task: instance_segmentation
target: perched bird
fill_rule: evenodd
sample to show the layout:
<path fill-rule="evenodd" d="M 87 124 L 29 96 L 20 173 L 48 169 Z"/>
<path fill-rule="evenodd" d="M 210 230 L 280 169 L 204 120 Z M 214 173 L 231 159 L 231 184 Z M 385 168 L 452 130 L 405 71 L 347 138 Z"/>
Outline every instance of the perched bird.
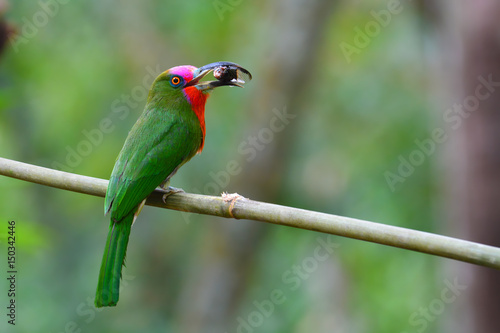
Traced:
<path fill-rule="evenodd" d="M 205 123 L 204 114 L 206 100 L 212 89 L 221 86 L 242 86 L 243 81 L 236 75 L 219 75 L 215 81 L 199 81 L 212 70 L 225 72 L 229 68 L 237 73 L 241 71 L 247 80 L 251 79 L 250 73 L 239 65 L 228 62 L 217 62 L 197 68 L 192 66 L 178 66 L 161 73 L 152 84 L 144 111 L 130 131 L 122 149 L 118 156 L 108 184 L 105 200 L 105 214 L 110 213 L 110 225 L 99 275 L 95 301 L 95 307 L 114 306 L 118 303 L 121 273 L 126 253 L 131 227 L 141 210 L 147 198 L 158 186 L 175 192 L 178 189 L 168 188 L 169 180 L 180 167 L 203 149 L 205 136 Z"/>

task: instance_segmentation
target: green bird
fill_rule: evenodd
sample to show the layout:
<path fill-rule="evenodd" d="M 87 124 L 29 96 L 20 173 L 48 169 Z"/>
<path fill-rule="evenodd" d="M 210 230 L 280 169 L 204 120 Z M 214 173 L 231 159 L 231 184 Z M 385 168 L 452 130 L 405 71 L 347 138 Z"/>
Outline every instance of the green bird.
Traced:
<path fill-rule="evenodd" d="M 206 100 L 212 89 L 221 86 L 240 86 L 251 79 L 251 74 L 239 65 L 229 62 L 217 62 L 197 68 L 192 66 L 178 66 L 161 73 L 152 84 L 144 111 L 130 131 L 122 149 L 118 156 L 110 178 L 105 198 L 105 214 L 110 213 L 110 225 L 99 275 L 95 301 L 96 307 L 115 306 L 119 299 L 119 291 L 122 267 L 124 263 L 131 227 L 145 203 L 147 197 L 159 186 L 168 190 L 172 193 L 179 190 L 168 187 L 170 179 L 180 167 L 203 149 L 205 137 L 205 121 L 204 116 Z M 216 81 L 199 81 L 213 70 Z"/>

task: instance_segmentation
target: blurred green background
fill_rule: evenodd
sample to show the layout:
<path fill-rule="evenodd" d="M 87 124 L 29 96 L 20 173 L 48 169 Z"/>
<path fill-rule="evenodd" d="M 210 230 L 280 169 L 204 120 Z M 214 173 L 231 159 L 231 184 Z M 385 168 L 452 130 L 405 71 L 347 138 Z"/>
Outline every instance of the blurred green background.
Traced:
<path fill-rule="evenodd" d="M 128 132 L 144 107 L 147 90 L 157 74 L 171 67 L 186 64 L 200 66 L 219 60 L 233 61 L 250 70 L 254 78 L 244 89 L 222 88 L 213 93 L 206 106 L 207 134 L 204 151 L 181 169 L 171 183 L 189 192 L 219 195 L 223 190 L 259 200 L 454 236 L 460 235 L 444 225 L 437 156 L 429 156 L 404 181 L 389 185 L 385 172 L 396 173 L 401 160 L 417 148 L 414 140 L 425 140 L 438 125 L 446 129 L 436 111 L 443 107 L 433 79 L 439 52 L 435 37 L 429 30 L 429 18 L 416 2 L 401 2 L 400 11 L 378 21 L 371 11 L 389 10 L 388 1 L 171 1 L 42 1 L 10 1 L 2 16 L 17 30 L 17 37 L 8 42 L 0 57 L 0 155 L 6 158 L 80 174 L 107 179 Z M 439 332 L 462 299 L 435 312 L 430 320 L 417 312 L 441 297 L 439 292 L 456 277 L 442 268 L 449 260 L 368 243 L 252 221 L 235 221 L 146 207 L 132 230 L 120 301 L 116 308 L 94 309 L 93 300 L 101 258 L 108 229 L 108 220 L 103 214 L 103 199 L 0 177 L 0 236 L 5 243 L 8 220 L 16 220 L 18 273 L 17 324 L 12 328 L 2 314 L 2 332 Z M 336 243 L 326 261 L 315 258 L 316 248 L 326 242 Z M 271 120 L 286 113 L 291 115 L 280 131 L 269 131 Z M 229 160 L 240 166 L 236 175 L 226 175 Z M 0 300 L 5 300 L 6 280 L 1 279 Z M 374 21 L 369 35 L 358 32 Z M 104 119 L 107 129 L 99 129 Z"/>

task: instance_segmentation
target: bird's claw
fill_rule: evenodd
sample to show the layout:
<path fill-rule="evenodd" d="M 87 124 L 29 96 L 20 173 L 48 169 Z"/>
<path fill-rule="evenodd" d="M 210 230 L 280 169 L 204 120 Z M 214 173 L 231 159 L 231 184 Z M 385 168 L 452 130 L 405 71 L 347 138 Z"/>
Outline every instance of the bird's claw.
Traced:
<path fill-rule="evenodd" d="M 184 190 L 180 188 L 176 188 L 171 186 L 166 187 L 168 188 L 161 188 L 164 190 L 164 194 L 162 198 L 162 200 L 165 204 L 166 202 L 166 200 L 168 197 L 169 196 L 176 193 L 185 193 L 185 191 Z"/>

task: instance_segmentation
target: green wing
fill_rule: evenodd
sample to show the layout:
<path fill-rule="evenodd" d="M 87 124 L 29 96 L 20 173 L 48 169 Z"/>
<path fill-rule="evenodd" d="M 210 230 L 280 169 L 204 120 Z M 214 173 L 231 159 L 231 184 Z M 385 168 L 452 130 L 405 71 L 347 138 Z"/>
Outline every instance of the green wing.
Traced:
<path fill-rule="evenodd" d="M 111 212 L 111 220 L 120 221 L 139 205 L 152 191 L 164 181 L 175 173 L 179 167 L 195 155 L 200 145 L 202 136 L 200 125 L 194 117 L 182 117 L 176 112 L 167 112 L 163 110 L 146 109 L 130 132 L 114 167 L 107 190 L 105 201 L 105 212 Z"/>

